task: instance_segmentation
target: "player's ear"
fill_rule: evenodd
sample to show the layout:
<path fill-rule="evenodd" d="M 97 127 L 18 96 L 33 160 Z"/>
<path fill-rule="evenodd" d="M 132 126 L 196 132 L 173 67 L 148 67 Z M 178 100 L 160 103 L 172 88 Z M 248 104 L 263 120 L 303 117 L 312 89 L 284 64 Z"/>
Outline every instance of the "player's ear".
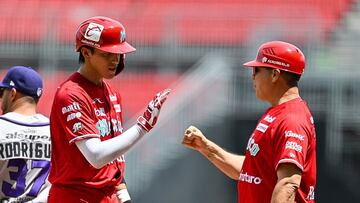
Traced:
<path fill-rule="evenodd" d="M 12 101 L 15 100 L 17 94 L 17 90 L 15 88 L 11 88 L 10 93 L 10 97 Z"/>
<path fill-rule="evenodd" d="M 82 47 L 81 50 L 80 50 L 84 58 L 87 58 L 91 56 L 92 54 L 91 50 L 86 47 Z"/>
<path fill-rule="evenodd" d="M 277 82 L 275 81 L 279 80 L 281 72 L 279 69 L 272 69 L 272 82 Z"/>

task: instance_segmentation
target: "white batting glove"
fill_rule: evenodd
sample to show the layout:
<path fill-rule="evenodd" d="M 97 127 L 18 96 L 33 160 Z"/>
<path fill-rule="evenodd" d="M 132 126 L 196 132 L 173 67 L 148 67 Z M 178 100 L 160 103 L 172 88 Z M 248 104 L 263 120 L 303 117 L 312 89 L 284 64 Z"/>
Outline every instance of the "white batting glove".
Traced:
<path fill-rule="evenodd" d="M 166 89 L 156 94 L 155 96 L 150 102 L 144 114 L 137 119 L 138 124 L 146 131 L 148 132 L 153 128 L 157 121 L 158 117 L 160 113 L 160 109 L 170 93 L 171 90 L 170 89 Z"/>

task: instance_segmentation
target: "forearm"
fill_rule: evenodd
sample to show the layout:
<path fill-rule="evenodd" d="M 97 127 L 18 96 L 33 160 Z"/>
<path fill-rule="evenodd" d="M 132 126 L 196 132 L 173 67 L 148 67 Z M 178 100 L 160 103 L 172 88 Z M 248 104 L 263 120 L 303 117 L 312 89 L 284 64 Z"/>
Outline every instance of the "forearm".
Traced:
<path fill-rule="evenodd" d="M 238 180 L 242 167 L 245 157 L 245 156 L 240 155 L 236 155 L 226 151 L 214 143 L 209 140 L 207 140 L 207 144 L 205 148 L 198 151 L 202 154 L 220 170 L 229 177 L 235 180 Z"/>
<path fill-rule="evenodd" d="M 291 180 L 291 177 L 287 177 L 280 180 L 276 185 L 273 192 L 272 196 L 271 203 L 294 203 L 295 198 L 297 190 L 299 186 Z"/>
<path fill-rule="evenodd" d="M 127 151 L 135 144 L 145 135 L 146 131 L 142 129 L 139 125 L 136 124 L 123 133 L 122 135 L 105 141 L 101 141 L 101 140 L 97 138 L 93 138 L 77 141 L 76 144 L 79 149 L 90 164 L 96 168 L 100 168 L 124 154 Z"/>

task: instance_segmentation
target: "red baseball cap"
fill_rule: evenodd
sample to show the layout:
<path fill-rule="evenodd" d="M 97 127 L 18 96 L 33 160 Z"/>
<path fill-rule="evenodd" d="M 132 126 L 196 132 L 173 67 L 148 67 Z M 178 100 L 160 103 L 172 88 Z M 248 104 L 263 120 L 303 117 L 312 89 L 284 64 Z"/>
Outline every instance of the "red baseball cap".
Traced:
<path fill-rule="evenodd" d="M 261 45 L 258 51 L 256 59 L 243 64 L 244 66 L 249 67 L 268 67 L 282 70 L 290 72 L 297 74 L 302 75 L 305 69 L 305 57 L 299 48 L 292 44 L 286 42 L 278 41 L 271 41 L 265 43 Z"/>
<path fill-rule="evenodd" d="M 101 16 L 95 16 L 84 21 L 79 27 L 76 34 L 76 51 L 79 51 L 82 46 L 88 46 L 107 52 L 120 54 L 124 54 L 136 51 L 136 49 L 128 43 L 126 41 L 126 34 L 124 26 L 119 22 L 110 18 Z"/>

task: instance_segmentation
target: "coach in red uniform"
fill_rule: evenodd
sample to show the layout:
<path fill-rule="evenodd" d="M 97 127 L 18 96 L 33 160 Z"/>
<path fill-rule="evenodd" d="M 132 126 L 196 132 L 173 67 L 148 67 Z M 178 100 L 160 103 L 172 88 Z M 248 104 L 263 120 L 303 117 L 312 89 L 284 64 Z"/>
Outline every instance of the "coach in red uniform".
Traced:
<path fill-rule="evenodd" d="M 169 94 L 169 90 L 165 90 L 157 94 L 150 103 L 143 115 L 139 117 L 137 124 L 123 132 L 122 112 L 120 95 L 112 89 L 104 79 L 112 79 L 124 69 L 125 54 L 136 50 L 125 41 L 126 36 L 124 26 L 117 21 L 106 17 L 97 16 L 88 19 L 80 25 L 76 34 L 76 49 L 79 53 L 80 68 L 65 81 L 57 90 L 51 112 L 50 120 L 52 139 L 51 168 L 49 179 L 52 184 L 49 195 L 49 202 L 70 203 L 119 203 L 131 202 L 123 177 L 125 164 L 123 155 L 130 148 L 154 126 L 157 120 L 161 106 Z"/>
<path fill-rule="evenodd" d="M 261 45 L 255 60 L 244 64 L 245 66 L 253 68 L 253 74 L 254 88 L 258 99 L 268 102 L 271 106 L 263 115 L 258 122 L 256 127 L 248 141 L 245 156 L 232 154 L 228 152 L 209 140 L 195 126 L 191 126 L 184 132 L 183 145 L 198 151 L 210 160 L 220 170 L 233 179 L 238 180 L 239 203 L 292 202 L 305 203 L 314 202 L 316 182 L 316 139 L 313 118 L 305 101 L 301 99 L 297 85 L 305 67 L 305 58 L 300 49 L 289 43 L 278 41 L 271 41 Z"/>

